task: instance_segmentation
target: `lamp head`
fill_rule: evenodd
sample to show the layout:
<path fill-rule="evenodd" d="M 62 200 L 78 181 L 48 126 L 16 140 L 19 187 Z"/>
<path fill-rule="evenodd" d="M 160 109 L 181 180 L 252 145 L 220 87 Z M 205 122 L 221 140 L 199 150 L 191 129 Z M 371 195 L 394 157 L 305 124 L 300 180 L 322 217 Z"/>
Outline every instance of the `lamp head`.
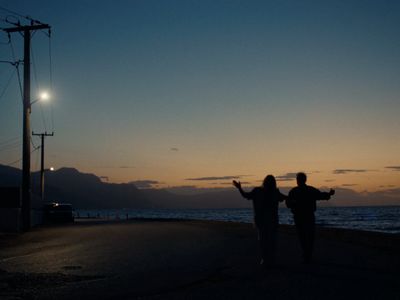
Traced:
<path fill-rule="evenodd" d="M 44 91 L 40 93 L 39 96 L 39 100 L 44 101 L 48 100 L 50 96 L 49 96 L 48 92 Z"/>

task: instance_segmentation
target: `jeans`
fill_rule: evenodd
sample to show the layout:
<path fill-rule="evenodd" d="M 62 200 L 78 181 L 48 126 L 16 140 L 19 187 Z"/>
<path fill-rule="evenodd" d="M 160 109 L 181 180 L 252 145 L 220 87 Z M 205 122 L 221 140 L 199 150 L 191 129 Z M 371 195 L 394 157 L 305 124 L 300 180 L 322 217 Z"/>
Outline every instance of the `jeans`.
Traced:
<path fill-rule="evenodd" d="M 308 214 L 294 214 L 294 220 L 296 227 L 301 246 L 303 254 L 303 259 L 308 263 L 311 259 L 313 251 L 314 240 L 315 236 L 315 217 L 313 212 Z"/>
<path fill-rule="evenodd" d="M 259 226 L 258 229 L 258 235 L 260 248 L 261 252 L 261 256 L 263 260 L 264 263 L 269 264 L 273 264 L 275 261 L 276 252 L 277 236 L 277 224 L 266 224 L 268 225 Z"/>

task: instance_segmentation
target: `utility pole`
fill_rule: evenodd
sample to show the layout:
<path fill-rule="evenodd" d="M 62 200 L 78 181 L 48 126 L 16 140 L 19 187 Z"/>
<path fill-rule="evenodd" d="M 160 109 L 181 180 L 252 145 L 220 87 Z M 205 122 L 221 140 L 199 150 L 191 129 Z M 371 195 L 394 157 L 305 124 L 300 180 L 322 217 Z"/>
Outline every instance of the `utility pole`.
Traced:
<path fill-rule="evenodd" d="M 30 26 L 19 26 L 12 28 L 8 28 L 2 29 L 9 34 L 16 32 L 22 33 L 24 40 L 24 68 L 23 113 L 23 147 L 22 170 L 22 204 L 21 208 L 22 212 L 22 231 L 28 231 L 31 226 L 31 188 L 30 159 L 31 150 L 30 145 L 30 116 L 31 110 L 30 87 L 30 52 L 31 32 L 36 30 L 45 29 L 50 29 L 49 25 L 41 23 L 37 25 L 33 25 L 33 21 Z"/>
<path fill-rule="evenodd" d="M 36 133 L 32 132 L 32 135 L 35 136 L 40 136 L 41 138 L 41 163 L 40 182 L 40 194 L 42 201 L 43 204 L 44 200 L 44 175 L 45 171 L 44 166 L 44 138 L 47 136 L 54 136 L 54 132 L 53 131 L 50 135 L 47 131 L 44 133 Z"/>

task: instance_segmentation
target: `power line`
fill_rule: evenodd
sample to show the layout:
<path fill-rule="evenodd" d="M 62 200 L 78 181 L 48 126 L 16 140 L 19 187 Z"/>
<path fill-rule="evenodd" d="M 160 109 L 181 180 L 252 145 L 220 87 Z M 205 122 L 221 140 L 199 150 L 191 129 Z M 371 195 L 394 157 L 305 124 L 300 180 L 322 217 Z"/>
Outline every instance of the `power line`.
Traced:
<path fill-rule="evenodd" d="M 5 147 L 20 141 L 22 139 L 18 138 L 16 139 L 10 139 L 1 143 L 0 147 L 3 148 L 1 147 Z"/>
<path fill-rule="evenodd" d="M 39 82 L 37 72 L 36 62 L 34 52 L 32 45 L 30 51 L 31 53 L 31 58 L 33 70 L 35 84 L 37 90 L 40 90 Z M 47 126 L 44 114 L 44 112 L 42 104 L 40 102 L 40 108 L 41 116 L 43 124 L 45 131 L 47 131 Z"/>
<path fill-rule="evenodd" d="M 20 26 L 20 22 L 19 18 L 13 15 L 7 15 L 5 19 L 1 20 L 5 23 L 10 24 L 17 26 Z M 10 18 L 13 18 L 14 20 L 15 21 L 11 21 Z"/>
<path fill-rule="evenodd" d="M 28 19 L 28 17 L 22 15 L 14 11 L 8 9 L 1 6 L 0 5 L 0 10 L 2 10 L 15 15 L 20 17 Z"/>
<path fill-rule="evenodd" d="M 19 63 L 14 67 L 16 67 L 18 80 L 20 92 L 22 103 L 23 101 L 23 94 L 21 78 L 19 70 Z M 12 39 L 10 33 L 8 33 L 8 37 L 9 37 L 11 51 L 12 53 L 13 61 L 18 61 L 16 60 L 15 51 L 13 46 Z"/>
<path fill-rule="evenodd" d="M 0 141 L 0 145 L 9 143 L 16 140 L 20 140 L 22 138 L 18 137 L 12 137 L 14 138 L 10 138 L 5 140 L 1 142 Z"/>
<path fill-rule="evenodd" d="M 34 144 L 32 136 L 31 135 L 30 140 L 31 144 L 33 148 L 37 148 L 38 147 Z"/>
<path fill-rule="evenodd" d="M 37 72 L 35 57 L 34 52 L 32 45 L 31 46 L 30 50 L 31 54 L 31 59 L 33 71 L 34 78 L 35 84 L 37 89 L 39 90 L 39 86 Z"/>
<path fill-rule="evenodd" d="M 33 169 L 38 170 L 39 158 L 39 151 L 37 151 L 36 154 L 35 168 Z"/>
<path fill-rule="evenodd" d="M 1 151 L 8 148 L 12 147 L 17 144 L 21 144 L 20 139 L 15 139 L 17 140 L 11 140 L 10 142 L 6 142 L 1 145 L 0 147 L 0 151 Z"/>
<path fill-rule="evenodd" d="M 49 71 L 50 89 L 50 93 L 53 94 L 53 74 L 52 55 L 52 44 L 51 33 L 51 29 L 49 29 L 48 34 L 48 42 L 49 48 L 48 52 L 49 56 Z M 50 105 L 51 121 L 52 130 L 54 133 L 54 117 L 53 108 L 53 104 L 51 101 Z"/>
<path fill-rule="evenodd" d="M 1 45 L 5 45 L 9 44 L 10 41 L 9 40 L 6 42 L 0 42 Z M 2 18 L 0 18 L 0 21 L 6 22 L 6 20 Z"/>
<path fill-rule="evenodd" d="M 4 165 L 8 166 L 11 166 L 23 160 L 21 159 L 23 158 L 19 159 L 10 163 Z"/>
<path fill-rule="evenodd" d="M 13 77 L 15 73 L 15 69 L 14 72 L 13 71 L 5 86 L 3 90 L 0 95 L 0 100 L 1 100 L 9 86 Z"/>
<path fill-rule="evenodd" d="M 23 18 L 31 22 L 32 26 L 34 24 L 46 25 L 45 24 L 27 15 L 25 15 L 25 16 L 19 13 L 3 7 L 1 6 L 0 5 L 0 10 L 6 11 L 6 12 L 14 15 L 14 17 L 17 16 L 21 18 Z M 10 23 L 14 25 L 20 26 L 19 21 L 19 19 L 17 24 L 16 24 Z M 6 18 L 6 22 L 9 23 L 11 22 L 7 21 L 7 20 Z"/>
<path fill-rule="evenodd" d="M 0 149 L 0 152 L 12 150 L 21 146 L 21 142 L 19 141 L 12 143 L 11 144 L 2 146 L 2 149 Z"/>
<path fill-rule="evenodd" d="M 43 106 L 40 102 L 39 106 L 40 106 L 41 115 L 43 124 L 45 131 L 47 131 L 47 124 L 45 119 Z"/>
<path fill-rule="evenodd" d="M 21 159 L 23 158 L 19 159 L 10 163 L 6 164 L 6 166 L 11 166 L 23 160 Z M 39 149 L 39 147 L 34 149 L 29 153 L 31 154 Z"/>

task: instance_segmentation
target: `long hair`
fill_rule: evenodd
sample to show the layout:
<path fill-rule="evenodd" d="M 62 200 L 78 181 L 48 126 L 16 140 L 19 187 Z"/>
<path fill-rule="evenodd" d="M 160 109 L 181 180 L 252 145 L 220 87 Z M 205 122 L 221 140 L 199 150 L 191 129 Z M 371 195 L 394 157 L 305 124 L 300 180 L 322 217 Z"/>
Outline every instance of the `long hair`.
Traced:
<path fill-rule="evenodd" d="M 263 186 L 266 190 L 271 191 L 273 191 L 277 189 L 277 186 L 275 177 L 272 175 L 267 175 L 263 181 Z"/>

